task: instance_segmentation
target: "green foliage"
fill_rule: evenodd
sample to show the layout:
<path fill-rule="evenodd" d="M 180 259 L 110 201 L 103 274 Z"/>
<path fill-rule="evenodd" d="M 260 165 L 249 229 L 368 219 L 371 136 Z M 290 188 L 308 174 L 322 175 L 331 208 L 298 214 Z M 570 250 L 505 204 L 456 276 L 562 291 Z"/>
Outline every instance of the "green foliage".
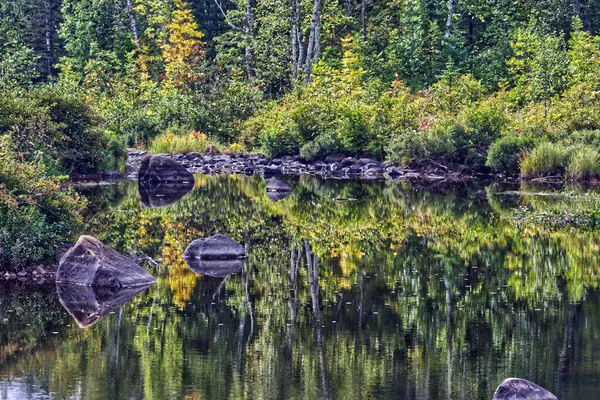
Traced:
<path fill-rule="evenodd" d="M 510 174 L 517 174 L 519 171 L 519 161 L 523 153 L 524 152 L 533 148 L 535 144 L 535 140 L 531 138 L 515 135 L 508 135 L 508 136 L 501 138 L 493 143 L 490 148 L 487 157 L 486 165 L 496 172 L 506 172 Z"/>
<path fill-rule="evenodd" d="M 598 179 L 600 176 L 600 152 L 595 148 L 585 146 L 573 151 L 569 159 L 567 170 L 569 179 L 579 181 L 588 181 L 591 179 Z"/>
<path fill-rule="evenodd" d="M 520 173 L 522 178 L 533 178 L 554 175 L 561 175 L 564 173 L 568 159 L 568 154 L 563 145 L 549 142 L 542 142 L 531 150 L 523 154 L 520 161 Z"/>
<path fill-rule="evenodd" d="M 24 95 L 18 92 L 4 92 L 5 101 L 0 104 L 0 132 L 9 134 L 13 138 L 13 143 L 19 151 L 27 155 L 30 159 L 39 151 L 49 165 L 54 165 L 59 173 L 91 173 L 118 167 L 123 161 L 125 155 L 118 139 L 105 134 L 101 129 L 101 121 L 83 96 L 61 93 L 60 87 L 50 86 L 31 91 Z"/>
<path fill-rule="evenodd" d="M 74 231 L 81 223 L 81 212 L 85 207 L 85 201 L 74 193 L 60 191 L 58 180 L 50 176 L 41 158 L 37 154 L 32 161 L 22 161 L 8 135 L 0 136 L 0 267 L 11 266 L 15 267 L 28 265 L 34 262 L 46 261 L 53 256 L 59 244 L 70 239 Z"/>
<path fill-rule="evenodd" d="M 194 132 L 194 131 L 186 135 L 185 133 L 178 135 L 174 133 L 169 133 L 155 138 L 151 143 L 148 150 L 152 153 L 170 153 L 175 154 L 196 152 L 203 153 L 208 145 L 211 144 L 206 135 L 199 132 Z"/>

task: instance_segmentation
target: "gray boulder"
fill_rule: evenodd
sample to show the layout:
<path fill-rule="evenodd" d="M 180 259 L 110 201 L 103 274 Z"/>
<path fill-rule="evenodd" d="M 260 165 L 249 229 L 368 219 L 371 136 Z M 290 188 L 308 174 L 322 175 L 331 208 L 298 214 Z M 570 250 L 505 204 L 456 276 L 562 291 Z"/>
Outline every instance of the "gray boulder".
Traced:
<path fill-rule="evenodd" d="M 123 256 L 93 237 L 84 235 L 79 238 L 75 245 L 68 250 L 60 260 L 56 276 L 57 283 L 65 283 L 86 286 L 110 287 L 115 288 L 140 286 L 155 283 L 155 278 L 131 259 Z"/>
<path fill-rule="evenodd" d="M 57 284 L 57 291 L 60 303 L 75 320 L 80 328 L 86 328 L 95 324 L 112 311 L 124 304 L 139 293 L 147 289 L 152 284 L 140 286 L 124 288 L 94 287 L 66 284 Z"/>
<path fill-rule="evenodd" d="M 547 390 L 540 386 L 524 379 L 516 378 L 507 378 L 499 385 L 494 394 L 493 400 L 557 400 L 557 397 Z"/>
<path fill-rule="evenodd" d="M 346 157 L 344 154 L 340 153 L 335 153 L 330 155 L 325 158 L 325 162 L 329 164 L 336 162 L 341 163 Z"/>
<path fill-rule="evenodd" d="M 284 182 L 274 177 L 273 177 L 268 180 L 266 188 L 267 192 L 290 192 L 292 191 L 291 187 Z"/>
<path fill-rule="evenodd" d="M 157 155 L 147 155 L 142 159 L 138 175 L 139 182 L 148 183 L 163 183 L 167 182 L 171 183 L 180 182 L 194 182 L 194 178 L 192 174 L 177 161 L 165 156 Z"/>

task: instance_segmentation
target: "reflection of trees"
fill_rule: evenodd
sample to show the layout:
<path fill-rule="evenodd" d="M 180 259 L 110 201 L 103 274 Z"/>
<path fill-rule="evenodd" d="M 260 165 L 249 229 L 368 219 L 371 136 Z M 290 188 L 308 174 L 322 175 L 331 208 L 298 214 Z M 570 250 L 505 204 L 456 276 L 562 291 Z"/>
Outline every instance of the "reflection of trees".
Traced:
<path fill-rule="evenodd" d="M 48 311 L 44 299 L 33 296 L 27 307 L 39 310 L 39 319 L 23 316 L 22 322 L 9 320 L 17 329 L 0 332 L 0 356 L 7 360 L 7 371 L 23 370 L 61 397 L 80 392 L 91 399 L 98 396 L 113 381 L 117 397 L 176 398 L 217 397 L 348 398 L 373 397 L 384 387 L 407 398 L 460 397 L 467 391 L 477 398 L 491 398 L 495 385 L 507 376 L 525 376 L 559 393 L 567 393 L 574 364 L 585 362 L 600 334 L 598 283 L 598 235 L 563 231 L 549 232 L 536 226 L 517 227 L 491 207 L 481 187 L 450 187 L 435 191 L 388 182 L 368 184 L 331 182 L 304 177 L 290 183 L 295 191 L 285 200 L 273 204 L 266 196 L 262 177 L 202 177 L 196 181 L 196 189 L 179 202 L 161 209 L 143 209 L 133 190 L 109 212 L 93 219 L 90 233 L 123 252 L 138 251 L 157 261 L 158 284 L 97 325 L 99 329 L 82 332 L 73 328 L 61 330 L 60 342 L 43 339 L 55 319 L 64 325 L 66 317 Z M 251 241 L 244 270 L 223 280 L 191 274 L 180 255 L 192 239 L 221 232 L 243 243 Z M 334 203 L 332 197 L 356 197 L 356 202 Z M 35 339 L 52 345 L 27 347 Z M 79 376 L 79 381 L 60 377 Z M 4 301 L 0 316 L 6 316 Z"/>

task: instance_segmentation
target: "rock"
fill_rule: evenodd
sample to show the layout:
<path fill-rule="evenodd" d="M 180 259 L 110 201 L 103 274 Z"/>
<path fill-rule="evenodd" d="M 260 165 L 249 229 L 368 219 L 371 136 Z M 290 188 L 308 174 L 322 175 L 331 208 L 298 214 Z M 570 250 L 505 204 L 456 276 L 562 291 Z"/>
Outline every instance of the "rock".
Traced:
<path fill-rule="evenodd" d="M 171 183 L 178 182 L 194 182 L 194 176 L 178 162 L 168 157 L 155 155 L 156 156 L 147 156 L 142 160 L 138 175 L 140 182 L 149 183 L 147 182 L 159 183 L 163 183 L 167 182 Z"/>
<path fill-rule="evenodd" d="M 392 167 L 387 170 L 387 174 L 392 178 L 400 176 L 403 174 L 401 170 L 400 169 L 395 167 Z"/>
<path fill-rule="evenodd" d="M 347 167 L 352 165 L 356 163 L 357 161 L 355 158 L 351 157 L 345 157 L 340 163 L 343 167 Z"/>
<path fill-rule="evenodd" d="M 264 168 L 264 174 L 268 174 L 277 175 L 281 174 L 281 170 L 279 167 L 272 165 L 271 165 Z"/>
<path fill-rule="evenodd" d="M 348 173 L 351 174 L 360 174 L 362 171 L 362 167 L 360 164 L 356 163 L 349 167 L 348 168 Z"/>
<path fill-rule="evenodd" d="M 211 145 L 213 144 L 209 145 L 205 148 L 204 153 L 206 155 L 217 155 L 221 154 L 219 150 L 213 145 Z"/>
<path fill-rule="evenodd" d="M 68 284 L 57 284 L 57 290 L 60 303 L 75 320 L 80 328 L 86 328 L 94 325 L 113 310 L 119 307 L 141 292 L 147 289 L 151 284 L 141 286 L 116 288 L 98 287 L 92 287 Z"/>
<path fill-rule="evenodd" d="M 334 163 L 341 163 L 346 157 L 344 154 L 340 153 L 335 153 L 331 155 L 330 155 L 325 158 L 325 162 L 329 164 Z"/>
<path fill-rule="evenodd" d="M 185 159 L 186 159 L 189 161 L 200 161 L 202 160 L 202 156 L 200 153 L 196 152 L 192 152 L 185 155 Z"/>
<path fill-rule="evenodd" d="M 17 274 L 18 277 L 25 277 L 27 276 L 27 272 L 23 270 L 21 272 L 20 270 Z"/>
<path fill-rule="evenodd" d="M 95 238 L 90 236 L 83 235 L 78 240 L 76 244 L 61 258 L 56 276 L 57 283 L 67 283 L 85 286 L 124 287 L 140 286 L 155 283 L 155 278 L 131 259 L 124 257 Z"/>
<path fill-rule="evenodd" d="M 268 182 L 266 188 L 267 192 L 290 192 L 292 191 L 291 187 L 284 182 L 274 177 L 272 177 Z"/>
<path fill-rule="evenodd" d="M 189 244 L 184 252 L 183 257 L 186 261 L 195 259 L 208 260 L 240 259 L 246 257 L 244 248 L 236 241 L 224 235 L 218 234 L 210 237 L 198 239 Z"/>
<path fill-rule="evenodd" d="M 35 271 L 40 275 L 44 275 L 48 272 L 40 265 L 38 265 L 35 267 Z"/>
<path fill-rule="evenodd" d="M 217 278 L 222 278 L 234 273 L 243 267 L 244 263 L 244 259 L 210 260 L 191 258 L 185 260 L 190 269 L 196 273 Z"/>
<path fill-rule="evenodd" d="M 76 244 L 71 242 L 66 242 L 61 244 L 57 250 L 55 258 L 57 263 L 59 263 L 62 258 L 68 251 L 71 248 Z"/>
<path fill-rule="evenodd" d="M 514 378 L 507 378 L 499 385 L 494 394 L 493 400 L 557 400 L 557 397 L 550 392 L 538 385 L 524 379 Z"/>
<path fill-rule="evenodd" d="M 147 183 L 139 181 L 138 188 L 142 204 L 148 208 L 160 208 L 177 202 L 194 188 L 194 181 L 188 182 L 164 183 L 158 183 L 158 184 L 150 182 Z"/>
<path fill-rule="evenodd" d="M 102 172 L 102 179 L 105 180 L 111 181 L 118 180 L 122 177 L 122 175 L 119 171 L 113 170 L 110 170 Z"/>

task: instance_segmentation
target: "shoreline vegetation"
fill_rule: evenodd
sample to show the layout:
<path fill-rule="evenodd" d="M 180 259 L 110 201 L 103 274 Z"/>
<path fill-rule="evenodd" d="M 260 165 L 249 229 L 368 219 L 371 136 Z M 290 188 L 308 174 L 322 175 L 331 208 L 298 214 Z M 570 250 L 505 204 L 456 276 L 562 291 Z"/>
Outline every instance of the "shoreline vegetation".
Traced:
<path fill-rule="evenodd" d="M 596 183 L 600 178 L 600 40 L 594 27 L 600 26 L 600 11 L 596 3 L 534 1 L 485 4 L 469 0 L 449 3 L 447 9 L 430 0 L 352 2 L 321 4 L 321 0 L 298 0 L 288 4 L 258 1 L 246 4 L 203 0 L 142 2 L 98 2 L 90 0 L 19 0 L 0 4 L 0 178 L 0 264 L 16 268 L 49 259 L 51 251 L 80 231 L 88 204 L 85 198 L 71 190 L 61 190 L 68 177 L 127 174 L 127 148 L 142 148 L 154 153 L 188 153 L 263 154 L 269 161 L 290 157 L 311 166 L 338 153 L 356 160 L 375 160 L 378 173 L 389 168 L 422 169 L 432 176 L 431 167 L 474 176 L 518 176 L 521 180 Z"/>

